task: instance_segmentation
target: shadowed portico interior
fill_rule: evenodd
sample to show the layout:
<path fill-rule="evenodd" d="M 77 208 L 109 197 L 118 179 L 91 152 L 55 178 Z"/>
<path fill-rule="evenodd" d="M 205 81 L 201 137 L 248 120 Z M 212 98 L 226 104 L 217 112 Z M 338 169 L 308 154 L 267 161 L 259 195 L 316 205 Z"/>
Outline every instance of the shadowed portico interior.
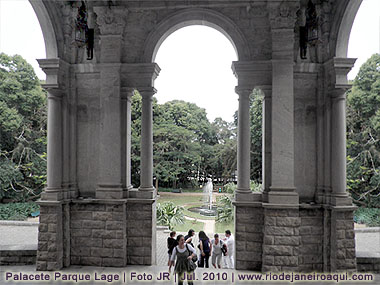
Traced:
<path fill-rule="evenodd" d="M 305 27 L 303 16 L 309 3 L 303 0 L 231 1 L 116 1 L 87 1 L 86 8 L 94 29 L 93 59 L 87 59 L 85 47 L 73 44 L 76 33 L 75 18 L 82 1 L 32 1 L 32 5 L 40 21 L 46 44 L 47 58 L 38 61 L 47 75 L 45 87 L 48 92 L 48 176 L 47 187 L 40 202 L 41 210 L 37 264 L 38 270 L 55 270 L 72 265 L 115 266 L 156 264 L 156 190 L 153 185 L 153 172 L 152 97 L 155 93 L 154 82 L 161 69 L 154 61 L 159 46 L 168 35 L 181 27 L 193 24 L 204 24 L 219 30 L 231 41 L 238 55 L 238 61 L 232 63 L 232 69 L 238 80 L 236 91 L 239 97 L 237 162 L 238 168 L 238 187 L 235 197 L 236 268 L 267 271 L 326 271 L 355 270 L 356 266 L 352 202 L 346 191 L 345 93 L 350 88 L 346 76 L 356 60 L 346 58 L 349 31 L 361 1 L 354 0 L 332 1 L 314 1 L 319 20 L 314 28 L 318 38 L 315 42 L 301 36 L 300 29 Z M 264 94 L 263 115 L 263 193 L 252 193 L 249 182 L 250 152 L 249 96 L 254 88 L 259 88 Z M 138 90 L 142 97 L 141 148 L 141 168 L 140 185 L 131 185 L 131 97 L 134 90 Z M 306 48 L 300 44 L 307 40 Z"/>

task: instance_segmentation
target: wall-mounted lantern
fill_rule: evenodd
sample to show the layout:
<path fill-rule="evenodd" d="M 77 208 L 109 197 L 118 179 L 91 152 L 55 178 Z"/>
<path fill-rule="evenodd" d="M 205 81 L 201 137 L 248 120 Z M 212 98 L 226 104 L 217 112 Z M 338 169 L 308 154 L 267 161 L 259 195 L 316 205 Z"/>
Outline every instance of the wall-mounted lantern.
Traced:
<path fill-rule="evenodd" d="M 318 22 L 317 11 L 315 6 L 312 1 L 313 0 L 309 0 L 307 7 L 304 14 L 304 19 L 306 19 L 304 23 L 304 26 L 300 26 L 300 55 L 301 59 L 306 59 L 307 57 L 307 48 L 308 44 L 311 45 L 315 45 L 318 41 L 319 37 L 318 28 Z"/>
<path fill-rule="evenodd" d="M 75 28 L 76 26 L 75 35 L 75 41 L 78 46 L 78 47 L 82 47 L 86 45 L 87 53 L 87 60 L 91 60 L 93 59 L 94 37 L 94 29 L 89 27 L 89 14 L 86 6 L 85 1 L 81 1 L 81 5 L 78 9 L 78 12 L 75 21 Z"/>

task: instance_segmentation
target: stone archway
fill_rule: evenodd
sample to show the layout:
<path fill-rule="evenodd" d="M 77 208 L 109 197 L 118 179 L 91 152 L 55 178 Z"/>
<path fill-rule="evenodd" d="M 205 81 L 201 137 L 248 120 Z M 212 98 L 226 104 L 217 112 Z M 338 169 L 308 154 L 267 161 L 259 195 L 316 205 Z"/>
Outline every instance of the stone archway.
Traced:
<path fill-rule="evenodd" d="M 333 29 L 337 29 L 337 37 L 336 42 L 335 53 L 334 53 L 336 57 L 343 58 L 347 57 L 348 44 L 351 31 L 356 15 L 360 7 L 362 0 L 356 1 L 351 1 L 347 3 L 342 16 L 341 20 L 334 23 L 336 25 Z"/>
<path fill-rule="evenodd" d="M 238 188 L 235 198 L 237 251 L 242 253 L 236 259 L 237 268 L 269 271 L 350 270 L 355 268 L 355 256 L 351 201 L 346 192 L 345 179 L 344 93 L 348 87 L 346 76 L 354 61 L 345 57 L 348 28 L 358 7 L 356 0 L 318 2 L 322 19 L 320 25 L 321 37 L 325 42 L 314 49 L 318 57 L 302 60 L 297 57 L 299 50 L 297 29 L 301 22 L 297 15 L 305 6 L 304 0 L 243 1 L 198 1 L 195 5 L 181 1 L 111 1 L 89 1 L 88 12 L 96 16 L 94 61 L 88 61 L 78 56 L 78 47 L 72 45 L 75 26 L 75 1 L 37 2 L 33 4 L 41 23 L 48 49 L 48 59 L 39 62 L 46 72 L 49 101 L 48 126 L 48 184 L 41 201 L 41 219 L 37 268 L 41 270 L 52 270 L 71 265 L 122 266 L 129 264 L 155 265 L 155 214 L 156 192 L 153 186 L 152 96 L 155 92 L 154 81 L 161 69 L 153 62 L 160 43 L 173 31 L 185 25 L 204 24 L 216 28 L 227 36 L 235 47 L 240 60 L 233 63 L 233 71 L 239 80 L 235 91 L 239 94 L 238 160 Z M 249 184 L 249 95 L 256 86 L 265 92 L 263 145 L 264 193 L 252 194 Z M 134 89 L 138 89 L 143 98 L 141 130 L 141 178 L 139 189 L 130 184 L 130 139 L 131 97 Z"/>
<path fill-rule="evenodd" d="M 211 27 L 222 33 L 232 44 L 235 50 L 239 60 L 249 60 L 250 56 L 250 52 L 248 48 L 248 44 L 242 33 L 234 23 L 225 16 L 215 11 L 209 9 L 193 8 L 177 12 L 160 22 L 148 37 L 144 45 L 144 62 L 154 62 L 157 51 L 162 43 L 170 34 L 183 27 L 194 25 L 203 25 Z"/>

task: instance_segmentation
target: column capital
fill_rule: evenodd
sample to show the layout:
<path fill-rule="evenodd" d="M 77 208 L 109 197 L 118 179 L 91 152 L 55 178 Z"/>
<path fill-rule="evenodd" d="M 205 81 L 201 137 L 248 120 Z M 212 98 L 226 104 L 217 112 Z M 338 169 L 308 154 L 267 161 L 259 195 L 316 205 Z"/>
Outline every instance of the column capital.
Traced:
<path fill-rule="evenodd" d="M 124 100 L 131 101 L 131 98 L 133 95 L 135 88 L 131 87 L 123 87 L 120 89 L 121 99 Z"/>
<path fill-rule="evenodd" d="M 125 8 L 120 6 L 116 7 L 110 6 L 112 7 L 105 7 L 93 7 L 94 11 L 97 15 L 97 19 L 96 21 L 99 27 L 102 36 L 107 35 L 118 35 L 122 36 L 126 22 L 126 16 L 129 11 Z"/>
<path fill-rule="evenodd" d="M 260 85 L 270 85 L 272 78 L 272 64 L 270 60 L 259 60 L 257 61 L 234 61 L 231 67 L 235 76 L 238 80 L 238 86 L 244 86 L 247 88 L 252 90 L 255 86 Z"/>
<path fill-rule="evenodd" d="M 348 82 L 347 75 L 350 71 L 354 65 L 356 60 L 355 58 L 341 58 L 335 57 L 330 59 L 323 64 L 325 70 L 327 85 L 327 87 L 330 92 L 336 89 L 340 89 L 344 92 L 351 88 L 351 84 Z"/>
<path fill-rule="evenodd" d="M 53 88 L 47 88 L 43 86 L 47 91 L 47 98 L 50 99 L 61 100 L 64 96 L 65 92 L 61 89 Z"/>
<path fill-rule="evenodd" d="M 138 87 L 136 88 L 144 100 L 145 99 L 152 99 L 153 95 L 157 93 L 157 90 L 153 87 Z"/>
<path fill-rule="evenodd" d="M 347 89 L 345 88 L 339 88 L 331 90 L 330 90 L 329 94 L 330 94 L 331 99 L 335 100 L 333 101 L 340 100 L 346 100 L 346 95 Z"/>
<path fill-rule="evenodd" d="M 272 85 L 258 85 L 260 86 L 256 86 L 256 88 L 260 89 L 262 92 L 264 96 L 264 100 L 267 99 L 273 98 L 272 97 Z"/>
<path fill-rule="evenodd" d="M 239 95 L 239 98 L 248 98 L 249 100 L 249 97 L 253 91 L 253 87 L 252 89 L 246 87 L 236 86 L 235 89 L 235 93 Z"/>
<path fill-rule="evenodd" d="M 134 64 L 123 64 L 121 69 L 122 85 L 128 87 L 140 88 L 146 87 L 150 87 L 154 85 L 154 81 L 158 76 L 161 70 L 157 63 L 136 63 Z"/>
<path fill-rule="evenodd" d="M 46 75 L 46 83 L 42 84 L 42 87 L 46 89 L 54 88 L 58 88 L 65 89 L 67 86 L 66 80 L 68 79 L 67 73 L 69 70 L 70 64 L 63 60 L 59 58 L 50 58 L 48 59 L 37 59 L 40 67 Z"/>

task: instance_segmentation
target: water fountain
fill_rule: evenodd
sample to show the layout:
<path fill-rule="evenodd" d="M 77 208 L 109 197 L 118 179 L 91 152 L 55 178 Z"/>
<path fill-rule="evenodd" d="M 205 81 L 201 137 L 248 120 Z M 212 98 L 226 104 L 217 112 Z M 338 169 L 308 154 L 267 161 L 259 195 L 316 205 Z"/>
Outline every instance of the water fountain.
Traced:
<path fill-rule="evenodd" d="M 197 212 L 202 215 L 205 216 L 216 216 L 216 209 L 217 207 L 212 205 L 213 199 L 213 188 L 212 179 L 208 177 L 208 181 L 206 184 L 203 188 L 203 199 L 204 203 L 205 204 L 200 207 L 194 207 L 189 209 L 190 211 Z"/>

